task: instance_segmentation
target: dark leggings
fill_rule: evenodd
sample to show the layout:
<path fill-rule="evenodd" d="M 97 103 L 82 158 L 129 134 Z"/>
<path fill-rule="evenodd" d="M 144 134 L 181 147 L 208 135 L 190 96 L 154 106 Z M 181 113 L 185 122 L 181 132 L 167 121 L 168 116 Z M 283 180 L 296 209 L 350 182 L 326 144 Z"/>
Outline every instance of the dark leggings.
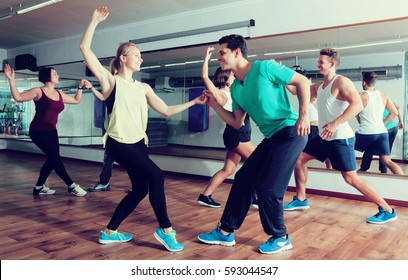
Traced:
<path fill-rule="evenodd" d="M 171 223 L 168 217 L 164 189 L 164 177 L 161 170 L 148 156 L 148 151 L 143 139 L 135 144 L 126 144 L 120 143 L 109 137 L 107 138 L 106 148 L 109 155 L 118 163 L 125 168 L 129 176 L 132 186 L 132 191 L 127 194 L 120 202 L 115 211 L 107 227 L 110 230 L 116 230 L 124 219 L 129 215 L 146 196 L 149 192 L 149 199 L 160 227 L 165 228 L 171 227 Z"/>
<path fill-rule="evenodd" d="M 74 184 L 72 180 L 67 173 L 59 153 L 59 146 L 58 135 L 57 130 L 45 131 L 30 131 L 30 137 L 35 144 L 42 150 L 47 157 L 47 159 L 41 168 L 39 177 L 36 186 L 40 186 L 44 185 L 46 181 L 52 170 L 54 170 L 60 178 L 64 181 L 67 186 Z"/>
<path fill-rule="evenodd" d="M 299 156 L 306 144 L 307 140 L 307 136 L 297 136 L 295 128 L 292 126 L 284 128 L 270 138 L 264 139 L 246 161 L 236 174 L 221 220 L 221 228 L 229 233 L 240 228 L 246 216 L 250 206 L 253 192 L 256 191 L 258 199 L 260 219 L 264 230 L 266 234 L 276 237 L 280 237 L 286 235 L 286 228 L 284 223 L 283 208 L 283 198 L 296 163 Z"/>

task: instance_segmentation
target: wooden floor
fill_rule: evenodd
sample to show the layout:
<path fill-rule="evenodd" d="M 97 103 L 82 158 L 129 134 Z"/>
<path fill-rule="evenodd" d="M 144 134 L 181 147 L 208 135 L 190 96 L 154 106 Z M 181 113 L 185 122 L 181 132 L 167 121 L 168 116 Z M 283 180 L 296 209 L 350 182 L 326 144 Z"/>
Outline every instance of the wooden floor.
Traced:
<path fill-rule="evenodd" d="M 166 174 L 166 193 L 169 216 L 178 234 L 178 240 L 185 244 L 185 251 L 176 253 L 167 252 L 152 236 L 158 225 L 147 198 L 122 224 L 120 230 L 134 234 L 134 238 L 131 242 L 120 244 L 101 245 L 97 242 L 98 232 L 106 226 L 117 204 L 129 188 L 129 180 L 124 170 L 117 166 L 114 168 L 110 192 L 89 193 L 84 197 L 74 197 L 68 194 L 62 181 L 53 173 L 47 183 L 58 191 L 54 196 L 32 197 L 32 188 L 37 179 L 39 169 L 44 160 L 43 156 L 2 150 L 0 154 L 1 177 L 0 182 L 1 205 L 0 210 L 0 260 L 71 259 L 82 260 L 102 259 L 119 260 L 216 260 L 220 259 L 227 260 L 280 260 L 338 260 L 373 259 L 408 260 L 408 208 L 395 207 L 399 215 L 397 221 L 383 225 L 373 225 L 365 223 L 365 218 L 378 211 L 372 203 L 315 195 L 310 195 L 311 210 L 303 212 L 293 212 L 285 213 L 286 225 L 294 246 L 293 250 L 274 255 L 264 255 L 257 252 L 257 247 L 264 242 L 267 238 L 261 227 L 257 210 L 251 208 L 243 225 L 236 233 L 236 245 L 232 247 L 204 245 L 197 240 L 197 235 L 214 228 L 222 213 L 222 209 L 213 209 L 197 205 L 196 198 L 206 185 L 208 178 L 197 177 L 174 174 Z M 65 166 L 72 178 L 86 189 L 96 183 L 102 164 L 64 159 Z M 231 185 L 225 182 L 216 192 L 214 198 L 224 205 Z M 287 192 L 285 202 L 290 200 L 294 193 Z"/>

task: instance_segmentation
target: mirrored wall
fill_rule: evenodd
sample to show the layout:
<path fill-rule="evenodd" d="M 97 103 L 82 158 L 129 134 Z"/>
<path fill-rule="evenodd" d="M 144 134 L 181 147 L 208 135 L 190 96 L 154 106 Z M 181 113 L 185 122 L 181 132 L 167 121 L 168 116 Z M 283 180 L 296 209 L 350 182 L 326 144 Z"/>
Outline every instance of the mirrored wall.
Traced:
<path fill-rule="evenodd" d="M 288 67 L 304 70 L 304 74 L 316 81 L 320 79 L 316 67 L 319 48 L 327 47 L 339 48 L 342 58 L 338 73 L 350 77 L 361 92 L 361 71 L 376 71 L 381 74 L 377 85 L 379 89 L 389 94 L 392 100 L 400 106 L 405 116 L 407 104 L 405 60 L 405 50 L 407 46 L 405 39 L 397 41 L 390 37 L 389 29 L 407 32 L 408 23 L 404 20 L 359 26 L 354 26 L 273 36 L 262 38 L 248 39 L 249 60 L 274 59 Z M 205 105 L 199 105 L 167 119 L 150 109 L 148 126 L 149 148 L 152 153 L 215 159 L 224 159 L 225 153 L 222 137 L 225 124 L 216 114 Z M 142 51 L 143 65 L 140 73 L 135 74 L 134 79 L 150 84 L 157 94 L 169 105 L 183 103 L 195 97 L 204 87 L 201 77 L 202 58 L 208 45 L 217 48 L 216 42 L 211 44 L 148 52 Z M 90 91 L 84 91 L 82 102 L 77 105 L 66 105 L 58 120 L 58 128 L 61 144 L 102 148 L 102 127 L 105 115 L 105 105 L 96 99 Z M 1 72 L 0 79 L 0 118 L 1 138 L 29 141 L 28 126 L 35 112 L 34 102 L 17 103 L 12 100 L 7 81 Z M 76 62 L 69 65 L 54 65 L 62 80 L 57 88 L 69 94 L 75 94 L 79 80 L 70 79 L 72 71 L 79 69 L 83 70 L 85 66 L 82 62 Z M 398 132 L 391 157 L 400 162 L 408 158 L 404 144 L 407 128 Z M 17 86 L 21 92 L 32 87 L 41 85 L 37 80 L 37 73 L 17 73 Z M 257 145 L 264 138 L 253 123 L 252 141 Z M 208 71 L 213 74 L 218 66 L 215 52 Z M 89 80 L 98 88 L 98 84 L 94 77 L 83 75 Z M 297 109 L 297 97 L 290 96 L 293 107 Z M 352 120 L 351 125 L 355 131 L 358 127 L 357 120 Z M 108 67 L 110 58 L 104 58 L 103 62 Z M 324 164 L 316 163 L 312 166 L 324 168 Z M 356 152 L 357 157 L 362 155 Z"/>

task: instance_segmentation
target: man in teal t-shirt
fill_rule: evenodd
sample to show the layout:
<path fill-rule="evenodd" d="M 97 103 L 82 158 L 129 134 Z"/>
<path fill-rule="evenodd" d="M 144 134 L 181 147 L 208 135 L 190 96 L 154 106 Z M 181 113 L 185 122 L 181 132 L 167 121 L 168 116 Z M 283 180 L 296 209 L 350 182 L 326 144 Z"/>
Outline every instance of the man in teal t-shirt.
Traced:
<path fill-rule="evenodd" d="M 227 246 L 235 245 L 234 231 L 240 228 L 249 209 L 254 191 L 257 194 L 261 221 L 265 234 L 272 236 L 257 249 L 262 253 L 269 254 L 291 249 L 292 245 L 284 223 L 283 210 L 283 198 L 297 159 L 305 146 L 310 129 L 308 117 L 308 105 L 310 101 L 310 88 L 308 79 L 292 70 L 273 61 L 260 61 L 248 62 L 247 57 L 247 49 L 245 39 L 239 35 L 230 35 L 219 39 L 219 46 L 218 60 L 223 70 L 231 70 L 236 78 L 231 88 L 232 104 L 233 112 L 229 112 L 220 106 L 215 101 L 211 92 L 205 91 L 206 95 L 210 97 L 209 103 L 223 120 L 233 127 L 239 128 L 242 124 L 247 113 L 257 125 L 265 138 L 258 146 L 236 174 L 219 226 L 211 232 L 199 235 L 198 239 L 207 244 L 217 244 Z M 285 88 L 288 84 L 293 85 L 297 88 L 299 103 L 299 115 L 294 111 L 289 101 Z"/>

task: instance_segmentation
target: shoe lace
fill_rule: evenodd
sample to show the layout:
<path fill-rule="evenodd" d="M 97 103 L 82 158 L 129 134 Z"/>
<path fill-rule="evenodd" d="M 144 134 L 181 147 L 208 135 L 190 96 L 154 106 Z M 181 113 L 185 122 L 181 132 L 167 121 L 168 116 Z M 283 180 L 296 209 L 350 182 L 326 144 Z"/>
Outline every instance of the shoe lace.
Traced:
<path fill-rule="evenodd" d="M 171 240 L 174 244 L 177 244 L 176 236 L 175 232 L 171 232 L 169 235 L 169 236 Z"/>
<path fill-rule="evenodd" d="M 384 213 L 386 212 L 380 211 L 378 213 L 373 216 L 377 218 L 378 218 L 386 214 Z"/>

